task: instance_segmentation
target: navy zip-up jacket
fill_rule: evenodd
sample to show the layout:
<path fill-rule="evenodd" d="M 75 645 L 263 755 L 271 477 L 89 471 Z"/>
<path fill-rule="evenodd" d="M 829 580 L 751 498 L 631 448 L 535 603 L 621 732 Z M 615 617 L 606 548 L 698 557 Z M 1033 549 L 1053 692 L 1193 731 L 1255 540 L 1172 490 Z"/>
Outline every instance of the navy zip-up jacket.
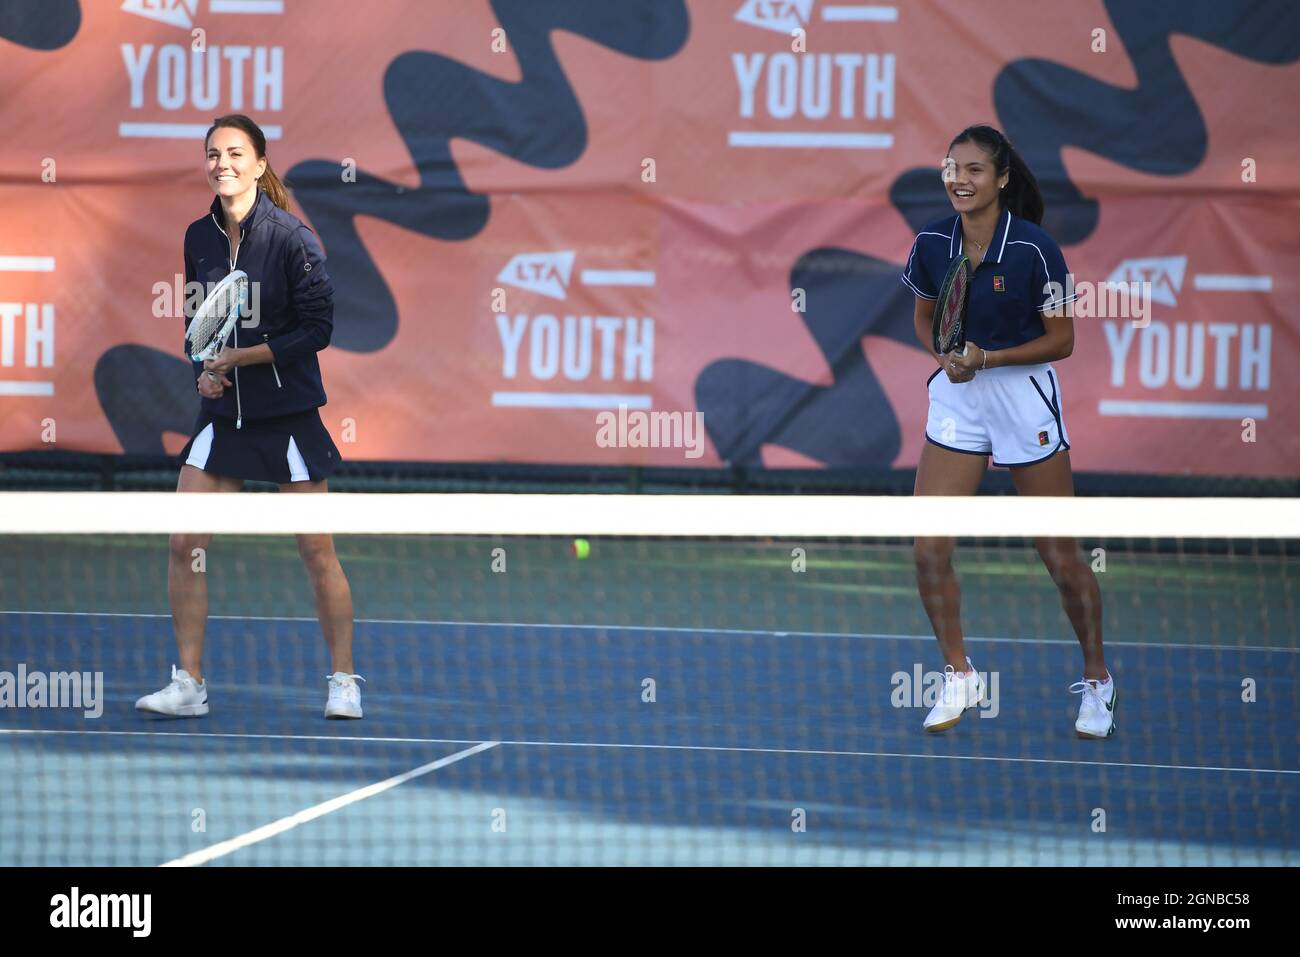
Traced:
<path fill-rule="evenodd" d="M 274 417 L 320 407 L 327 402 L 316 354 L 330 343 L 333 324 L 333 287 L 326 270 L 324 253 L 314 233 L 294 215 L 277 207 L 260 189 L 256 202 L 240 223 L 241 239 L 237 249 L 232 248 L 224 228 L 219 196 L 214 198 L 209 215 L 190 224 L 184 238 L 185 283 L 200 282 L 207 289 L 235 269 L 244 270 L 255 289 L 255 315 L 236 323 L 234 337 L 227 346 L 249 347 L 266 342 L 275 357 L 274 362 L 234 368 L 233 383 L 219 399 L 201 399 L 203 411 L 239 420 Z M 202 363 L 194 363 L 196 378 L 202 371 Z"/>

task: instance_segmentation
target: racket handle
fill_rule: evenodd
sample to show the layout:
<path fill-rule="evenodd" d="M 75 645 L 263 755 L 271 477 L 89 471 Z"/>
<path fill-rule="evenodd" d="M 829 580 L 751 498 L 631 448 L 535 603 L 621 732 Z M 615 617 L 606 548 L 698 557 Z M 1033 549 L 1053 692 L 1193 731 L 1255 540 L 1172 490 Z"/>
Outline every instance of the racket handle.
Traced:
<path fill-rule="evenodd" d="M 968 346 L 964 345 L 959 355 L 964 358 L 968 353 Z"/>

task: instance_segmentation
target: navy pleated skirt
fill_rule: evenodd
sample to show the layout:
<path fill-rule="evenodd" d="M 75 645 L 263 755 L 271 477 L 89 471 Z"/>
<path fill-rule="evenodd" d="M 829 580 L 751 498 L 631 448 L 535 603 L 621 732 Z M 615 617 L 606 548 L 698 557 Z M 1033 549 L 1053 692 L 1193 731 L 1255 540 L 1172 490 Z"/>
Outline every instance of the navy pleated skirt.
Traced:
<path fill-rule="evenodd" d="M 236 420 L 200 411 L 191 438 L 180 454 L 180 461 L 213 474 L 234 478 L 283 484 L 302 481 L 320 481 L 331 476 L 341 461 L 341 457 L 317 410 L 312 410 L 264 419 L 244 419 L 241 428 L 236 428 Z"/>

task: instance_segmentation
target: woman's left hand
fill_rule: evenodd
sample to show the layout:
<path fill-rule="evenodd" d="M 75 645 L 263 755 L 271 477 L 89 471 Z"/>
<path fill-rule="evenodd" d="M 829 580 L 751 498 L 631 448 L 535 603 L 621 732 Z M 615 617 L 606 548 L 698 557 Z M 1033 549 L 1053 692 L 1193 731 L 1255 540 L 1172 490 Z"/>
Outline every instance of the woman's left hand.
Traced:
<path fill-rule="evenodd" d="M 984 363 L 984 350 L 975 344 L 969 343 L 965 357 L 955 351 L 949 353 L 943 358 L 944 368 L 950 381 L 957 383 L 970 381 L 982 367 Z"/>
<path fill-rule="evenodd" d="M 234 368 L 239 365 L 239 354 L 241 350 L 237 348 L 227 348 L 222 351 L 217 358 L 204 361 L 204 369 L 219 375 L 229 375 Z"/>

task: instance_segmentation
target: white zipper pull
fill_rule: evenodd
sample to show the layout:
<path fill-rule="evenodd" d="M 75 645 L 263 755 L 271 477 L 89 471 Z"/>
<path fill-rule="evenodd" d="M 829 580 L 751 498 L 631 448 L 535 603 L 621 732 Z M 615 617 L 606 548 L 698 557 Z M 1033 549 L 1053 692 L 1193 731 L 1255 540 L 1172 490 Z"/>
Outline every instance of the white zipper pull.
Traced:
<path fill-rule="evenodd" d="M 282 385 L 274 359 L 271 363 L 273 370 L 273 372 L 278 388 L 282 388 Z M 269 344 L 269 334 L 263 334 L 264 343 Z"/>
<path fill-rule="evenodd" d="M 242 428 L 242 404 L 239 381 L 238 366 L 233 369 L 236 392 L 237 410 L 237 430 Z M 238 322 L 236 322 L 233 329 L 234 337 L 234 347 L 238 350 Z"/>

